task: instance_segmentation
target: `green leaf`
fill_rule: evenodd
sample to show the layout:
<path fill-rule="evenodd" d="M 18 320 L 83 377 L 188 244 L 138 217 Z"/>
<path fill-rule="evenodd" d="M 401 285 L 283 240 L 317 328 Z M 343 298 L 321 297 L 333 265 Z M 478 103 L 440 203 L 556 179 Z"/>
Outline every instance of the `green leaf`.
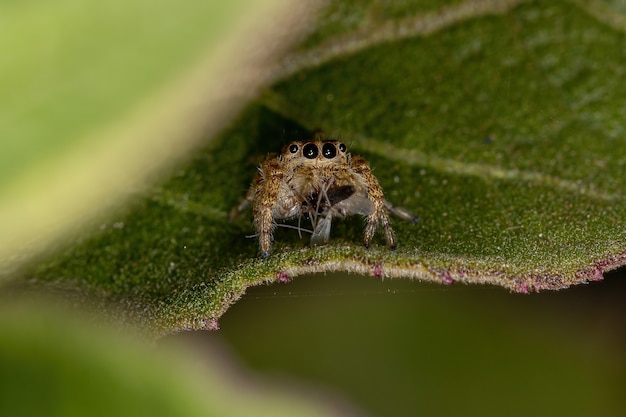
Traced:
<path fill-rule="evenodd" d="M 624 270 L 607 274 L 606 281 L 559 292 L 547 292 L 526 296 L 483 286 L 444 286 L 400 280 L 381 281 L 372 277 L 348 276 L 343 273 L 300 277 L 288 285 L 253 288 L 221 318 L 222 328 L 219 332 L 198 332 L 175 336 L 181 338 L 223 339 L 248 366 L 260 372 L 300 378 L 338 390 L 373 415 L 391 417 L 414 415 L 439 416 L 612 416 L 621 414 L 624 404 L 622 387 L 624 374 L 623 303 L 626 287 Z"/>
<path fill-rule="evenodd" d="M 103 223 L 91 238 L 81 238 L 73 248 L 32 273 L 37 282 L 90 294 L 99 301 L 121 305 L 130 315 L 160 333 L 192 328 L 216 328 L 218 318 L 249 286 L 285 280 L 302 274 L 341 271 L 391 278 L 401 277 L 445 283 L 488 283 L 523 292 L 562 288 L 600 278 L 603 272 L 626 263 L 626 206 L 624 202 L 626 81 L 624 72 L 623 19 L 608 18 L 607 9 L 624 19 L 623 12 L 604 2 L 469 1 L 423 4 L 415 9 L 362 2 L 336 3 L 305 45 L 276 64 L 273 75 L 282 79 L 243 112 L 236 123 L 216 141 L 202 149 L 128 209 Z M 361 247 L 363 223 L 358 217 L 334 224 L 329 245 L 313 249 L 294 230 L 280 228 L 275 235 L 274 253 L 267 261 L 259 260 L 249 214 L 229 224 L 226 213 L 242 199 L 261 159 L 294 138 L 300 139 L 316 128 L 323 128 L 329 136 L 344 139 L 351 152 L 368 158 L 390 201 L 419 215 L 418 225 L 395 219 L 394 226 L 400 246 L 396 252 L 388 251 L 381 236 L 368 251 Z"/>
<path fill-rule="evenodd" d="M 99 215 L 145 187 L 159 171 L 186 155 L 199 139 L 207 141 L 225 126 L 259 86 L 269 82 L 264 69 L 285 46 L 296 39 L 314 6 L 274 1 L 262 2 L 239 0 L 226 3 L 189 0 L 148 2 L 143 0 L 95 2 L 80 0 L 61 0 L 53 2 L 31 0 L 24 2 L 4 2 L 0 7 L 0 45 L 4 58 L 0 67 L 0 215 L 0 278 L 7 276 Z M 270 22 L 276 19 L 286 21 L 280 27 Z"/>
<path fill-rule="evenodd" d="M 5 299 L 0 317 L 0 414 L 7 416 L 197 416 L 321 416 L 336 415 L 331 402 L 318 399 L 305 401 L 304 395 L 296 396 L 270 381 L 255 381 L 212 347 L 210 358 L 205 345 L 203 350 L 174 345 L 156 350 L 115 330 L 100 324 L 96 333 L 91 326 L 56 308 L 42 307 L 42 301 L 24 306 L 7 308 Z M 243 375 L 247 376 L 247 384 L 242 388 L 241 379 Z M 243 395 L 247 401 L 240 401 Z"/>

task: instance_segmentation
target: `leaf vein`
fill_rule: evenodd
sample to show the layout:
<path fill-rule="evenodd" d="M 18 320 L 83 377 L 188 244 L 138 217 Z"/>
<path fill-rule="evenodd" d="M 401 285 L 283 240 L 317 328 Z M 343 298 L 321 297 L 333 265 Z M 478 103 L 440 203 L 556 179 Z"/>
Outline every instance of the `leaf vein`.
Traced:
<path fill-rule="evenodd" d="M 189 195 L 185 194 L 162 190 L 158 190 L 152 197 L 153 201 L 173 208 L 183 213 L 190 213 L 210 219 L 221 220 L 226 218 L 226 212 L 219 209 L 210 207 L 189 199 Z"/>
<path fill-rule="evenodd" d="M 601 23 L 613 29 L 626 33 L 626 16 L 613 8 L 608 4 L 599 0 L 568 0 L 571 2 Z"/>
<path fill-rule="evenodd" d="M 549 187 L 603 201 L 610 202 L 623 202 L 626 198 L 623 194 L 604 191 L 598 189 L 592 185 L 548 175 L 540 172 L 505 168 L 488 164 L 463 162 L 458 160 L 445 158 L 411 149 L 396 147 L 391 144 L 353 132 L 341 134 L 341 129 L 331 126 L 325 126 L 325 129 L 339 135 L 353 138 L 357 147 L 365 151 L 414 166 L 422 166 L 444 173 L 477 177 L 488 180 L 521 181 Z M 278 113 L 299 123 L 311 131 L 319 126 L 309 121 L 298 111 L 298 107 L 291 104 L 288 100 L 272 91 L 267 91 L 260 101 L 267 107 Z"/>
<path fill-rule="evenodd" d="M 567 192 L 586 196 L 595 199 L 610 202 L 626 200 L 623 195 L 599 190 L 591 185 L 587 185 L 574 181 L 568 180 L 534 171 L 527 171 L 516 169 L 508 169 L 487 164 L 462 162 L 457 160 L 444 158 L 415 150 L 396 147 L 388 143 L 362 137 L 357 137 L 358 148 L 398 161 L 413 165 L 423 166 L 437 171 L 451 174 L 477 177 L 488 180 L 521 181 L 549 187 Z"/>
<path fill-rule="evenodd" d="M 277 80 L 286 78 L 303 70 L 320 66 L 339 57 L 353 54 L 370 47 L 381 44 L 405 39 L 418 36 L 426 36 L 437 32 L 463 21 L 487 15 L 502 14 L 527 0 L 469 0 L 450 6 L 446 6 L 432 12 L 422 13 L 402 19 L 391 21 L 376 25 L 368 25 L 348 34 L 331 39 L 318 47 L 288 55 L 274 68 L 269 70 L 275 74 L 271 78 Z"/>

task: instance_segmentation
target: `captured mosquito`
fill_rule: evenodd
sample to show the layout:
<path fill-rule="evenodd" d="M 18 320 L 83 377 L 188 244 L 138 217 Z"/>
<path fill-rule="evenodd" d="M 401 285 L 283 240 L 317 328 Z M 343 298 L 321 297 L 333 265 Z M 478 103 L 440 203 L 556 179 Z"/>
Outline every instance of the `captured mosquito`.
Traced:
<path fill-rule="evenodd" d="M 254 223 L 259 241 L 261 256 L 266 259 L 271 253 L 274 229 L 277 225 L 276 220 L 285 220 L 298 217 L 298 226 L 280 225 L 311 233 L 311 244 L 315 246 L 328 242 L 333 218 L 341 218 L 351 215 L 359 214 L 366 217 L 366 224 L 364 234 L 364 246 L 368 247 L 379 225 L 382 226 L 388 246 L 392 249 L 396 249 L 396 240 L 390 221 L 388 213 L 390 211 L 401 218 L 415 223 L 418 219 L 407 211 L 386 201 L 381 187 L 365 158 L 348 153 L 345 144 L 335 140 L 314 140 L 312 141 L 294 141 L 284 147 L 280 154 L 261 163 L 255 179 L 244 200 L 230 212 L 231 220 L 241 213 L 252 201 L 253 207 Z M 311 222 L 311 231 L 300 227 L 302 217 Z"/>

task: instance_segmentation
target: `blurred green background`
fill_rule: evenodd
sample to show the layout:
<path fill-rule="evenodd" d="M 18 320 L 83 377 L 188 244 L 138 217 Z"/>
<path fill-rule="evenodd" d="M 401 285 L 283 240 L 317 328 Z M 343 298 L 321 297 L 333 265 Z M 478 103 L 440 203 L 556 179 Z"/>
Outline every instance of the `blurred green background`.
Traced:
<path fill-rule="evenodd" d="M 560 291 L 526 295 L 513 294 L 496 287 L 455 285 L 446 287 L 399 280 L 381 281 L 375 278 L 346 275 L 311 276 L 299 278 L 288 284 L 253 288 L 220 319 L 221 330 L 215 333 L 202 332 L 177 337 L 196 342 L 226 344 L 250 367 L 289 386 L 294 378 L 303 380 L 303 389 L 324 388 L 341 394 L 374 416 L 621 416 L 626 412 L 626 362 L 624 355 L 626 344 L 626 269 L 608 275 L 604 281 Z"/>

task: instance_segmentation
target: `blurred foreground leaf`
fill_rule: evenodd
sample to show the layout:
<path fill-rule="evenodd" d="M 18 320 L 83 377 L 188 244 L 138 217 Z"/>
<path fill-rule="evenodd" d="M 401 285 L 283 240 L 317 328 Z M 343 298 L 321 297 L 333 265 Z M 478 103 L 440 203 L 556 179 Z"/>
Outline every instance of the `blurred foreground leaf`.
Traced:
<path fill-rule="evenodd" d="M 0 323 L 0 414 L 4 416 L 217 416 L 321 416 L 336 415 L 331 406 L 323 401 L 307 402 L 276 385 L 255 383 L 248 374 L 245 385 L 241 383 L 242 373 L 222 357 L 175 346 L 165 351 L 150 350 L 146 345 L 101 325 L 95 333 L 93 327 L 40 304 L 8 309 L 4 302 Z"/>
<path fill-rule="evenodd" d="M 0 49 L 4 52 L 0 67 L 0 279 L 12 275 L 27 262 L 105 211 L 144 187 L 158 172 L 186 155 L 201 137 L 206 143 L 228 124 L 240 108 L 269 78 L 265 68 L 288 43 L 294 41 L 313 13 L 314 5 L 292 2 L 235 0 L 227 3 L 192 0 L 147 2 L 142 0 L 96 2 L 81 0 L 61 0 L 53 2 L 35 0 L 24 2 L 4 2 L 0 6 Z M 284 20 L 281 26 L 273 25 L 273 20 Z"/>
<path fill-rule="evenodd" d="M 314 272 L 344 271 L 385 277 L 406 277 L 445 283 L 490 283 L 521 292 L 558 289 L 600 278 L 605 271 L 626 263 L 626 207 L 624 203 L 626 79 L 623 14 L 616 8 L 608 19 L 611 2 L 567 2 L 482 1 L 476 0 L 417 8 L 343 3 L 332 4 L 324 23 L 301 48 L 276 65 L 284 79 L 251 105 L 218 141 L 201 150 L 126 211 L 105 222 L 88 238 L 80 239 L 73 248 L 28 276 L 40 283 L 79 292 L 101 302 L 116 304 L 158 333 L 191 328 L 217 328 L 217 319 L 250 286 Z M 361 248 L 362 221 L 355 218 L 334 224 L 329 246 L 313 249 L 292 230 L 278 229 L 273 256 L 265 262 L 257 258 L 256 240 L 244 237 L 253 234 L 250 216 L 228 224 L 226 214 L 243 196 L 261 158 L 318 126 L 347 142 L 351 152 L 365 156 L 373 166 L 389 200 L 416 213 L 422 219 L 417 225 L 394 221 L 400 248 L 392 253 L 381 244 L 367 250 Z"/>

